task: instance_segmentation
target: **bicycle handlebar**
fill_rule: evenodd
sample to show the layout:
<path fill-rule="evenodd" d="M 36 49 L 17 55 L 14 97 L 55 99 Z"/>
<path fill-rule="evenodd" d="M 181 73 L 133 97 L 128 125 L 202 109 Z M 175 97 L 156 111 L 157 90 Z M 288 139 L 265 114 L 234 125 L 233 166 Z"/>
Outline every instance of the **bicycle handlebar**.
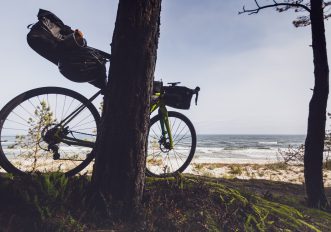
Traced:
<path fill-rule="evenodd" d="M 182 82 L 168 82 L 167 84 L 171 86 L 176 86 Z"/>

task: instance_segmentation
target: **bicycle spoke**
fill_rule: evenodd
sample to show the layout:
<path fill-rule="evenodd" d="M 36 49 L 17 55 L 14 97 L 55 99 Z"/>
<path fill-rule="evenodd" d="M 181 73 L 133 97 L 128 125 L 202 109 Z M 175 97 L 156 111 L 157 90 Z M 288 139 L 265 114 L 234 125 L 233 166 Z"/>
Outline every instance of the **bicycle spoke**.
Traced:
<path fill-rule="evenodd" d="M 177 134 L 176 132 L 175 135 L 176 135 L 174 139 L 175 140 L 177 140 L 178 136 L 180 136 L 185 128 L 186 127 L 182 127 L 179 133 Z"/>
<path fill-rule="evenodd" d="M 174 136 L 173 140 L 175 140 L 175 136 L 177 135 L 178 129 L 179 129 L 182 122 L 180 122 L 176 129 L 176 130 L 173 134 L 173 138 Z"/>
<path fill-rule="evenodd" d="M 90 115 L 88 115 L 82 119 L 78 122 L 72 126 L 70 127 L 72 128 L 76 128 L 76 127 L 81 125 L 79 124 L 83 122 L 90 117 L 92 116 Z"/>
<path fill-rule="evenodd" d="M 153 158 L 155 158 L 161 154 L 163 152 L 161 151 L 156 154 L 153 153 L 152 156 L 153 154 Z"/>
<path fill-rule="evenodd" d="M 174 169 L 172 166 L 172 163 L 170 159 L 169 153 L 167 153 L 166 157 L 168 158 L 171 170 L 175 170 Z M 172 171 L 172 172 L 173 172 L 174 171 Z"/>
<path fill-rule="evenodd" d="M 5 120 L 19 125 L 26 127 L 30 127 L 29 126 L 28 124 L 24 124 L 14 120 L 9 119 Z"/>
<path fill-rule="evenodd" d="M 19 106 L 27 113 L 29 114 L 31 118 L 35 118 L 35 114 L 34 116 L 32 113 L 25 109 L 25 107 L 24 107 L 20 104 Z"/>
<path fill-rule="evenodd" d="M 179 164 L 176 154 L 176 153 L 173 149 L 175 159 L 176 159 L 177 166 L 178 168 L 177 169 L 182 166 L 180 165 L 182 164 Z M 182 159 L 179 157 L 183 163 L 184 163 Z M 177 171 L 178 170 L 176 170 L 176 171 Z"/>
<path fill-rule="evenodd" d="M 177 118 L 175 118 L 173 122 L 172 124 L 171 122 L 171 131 L 175 131 L 173 129 L 177 121 Z"/>
<path fill-rule="evenodd" d="M 158 139 L 161 135 L 162 137 L 162 133 L 158 135 L 154 130 L 155 129 L 151 129 L 153 133 L 154 134 L 156 139 Z"/>
<path fill-rule="evenodd" d="M 65 118 L 68 114 L 68 112 L 71 107 L 71 106 L 75 100 L 76 99 L 72 99 L 65 113 L 64 114 Z"/>
<path fill-rule="evenodd" d="M 61 120 L 59 121 L 62 121 L 64 117 L 63 116 L 66 103 L 67 96 L 64 97 L 64 102 L 61 115 Z"/>
<path fill-rule="evenodd" d="M 180 155 L 183 155 L 181 156 L 185 157 L 187 156 L 183 154 L 174 150 L 173 151 L 175 156 L 178 157 L 179 157 L 179 160 L 180 158 L 183 163 L 186 161 L 182 159 Z M 177 154 L 178 152 L 178 156 Z"/>
<path fill-rule="evenodd" d="M 56 93 L 55 98 L 55 116 L 57 119 L 57 99 L 58 95 Z M 60 119 L 60 121 L 61 121 L 61 120 Z"/>
<path fill-rule="evenodd" d="M 25 118 L 23 118 L 23 116 L 18 115 L 15 111 L 11 112 L 23 121 L 23 122 L 27 122 Z"/>
<path fill-rule="evenodd" d="M 42 103 L 41 99 L 40 101 L 40 96 L 37 96 L 38 102 L 39 100 L 39 105 L 43 104 Z"/>
<path fill-rule="evenodd" d="M 84 131 L 90 131 L 94 129 L 96 129 L 96 127 L 88 127 L 84 128 L 79 128 L 79 130 Z M 92 135 L 93 134 L 81 133 L 82 134 L 88 135 Z"/>
<path fill-rule="evenodd" d="M 183 137 L 188 138 L 191 136 L 184 137 L 186 136 L 188 132 L 186 132 L 182 137 L 182 138 L 177 141 L 179 142 L 176 142 L 175 146 L 176 145 L 181 141 L 185 138 Z"/>
<path fill-rule="evenodd" d="M 46 95 L 47 101 L 47 106 L 50 106 L 49 99 L 49 95 L 48 94 Z"/>
<path fill-rule="evenodd" d="M 159 136 L 155 135 L 156 136 L 149 135 L 149 137 L 153 138 L 151 139 L 159 140 Z"/>

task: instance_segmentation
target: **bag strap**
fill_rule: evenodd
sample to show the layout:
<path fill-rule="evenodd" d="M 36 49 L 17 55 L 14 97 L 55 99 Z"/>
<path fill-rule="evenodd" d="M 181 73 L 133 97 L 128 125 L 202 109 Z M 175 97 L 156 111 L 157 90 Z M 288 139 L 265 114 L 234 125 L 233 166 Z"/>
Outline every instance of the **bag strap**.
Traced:
<path fill-rule="evenodd" d="M 32 24 L 29 24 L 27 27 L 27 29 L 31 29 L 33 25 L 34 27 L 35 23 Z"/>
<path fill-rule="evenodd" d="M 95 48 L 91 48 L 93 47 L 86 46 L 86 47 L 96 51 L 97 52 L 102 55 L 102 56 L 108 60 L 112 59 L 111 58 L 111 54 L 108 53 Z"/>
<path fill-rule="evenodd" d="M 107 59 L 110 60 L 111 58 L 111 54 L 108 53 L 100 50 L 98 49 L 94 49 L 96 50 L 103 56 Z"/>

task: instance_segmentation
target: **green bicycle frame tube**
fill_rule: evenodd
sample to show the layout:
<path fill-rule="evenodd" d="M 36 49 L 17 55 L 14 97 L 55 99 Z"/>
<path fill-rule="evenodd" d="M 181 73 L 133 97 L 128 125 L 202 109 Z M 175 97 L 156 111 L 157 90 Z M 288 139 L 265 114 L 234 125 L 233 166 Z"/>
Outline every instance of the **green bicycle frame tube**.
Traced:
<path fill-rule="evenodd" d="M 168 113 L 167 109 L 166 109 L 165 105 L 161 105 L 158 112 L 160 116 L 160 122 L 162 131 L 162 135 L 165 139 L 166 138 L 166 134 L 168 134 L 169 138 L 170 145 L 170 149 L 174 149 L 172 148 L 174 147 L 172 134 L 169 122 Z M 165 129 L 164 127 L 165 125 Z"/>
<path fill-rule="evenodd" d="M 162 133 L 163 138 L 166 138 L 166 134 L 168 134 L 169 138 L 170 145 L 170 149 L 173 149 L 174 145 L 173 143 L 173 139 L 171 130 L 168 117 L 168 112 L 164 102 L 161 96 L 163 95 L 160 93 L 155 93 L 155 95 L 159 97 L 155 104 L 152 104 L 150 108 L 150 113 L 153 113 L 156 109 L 160 109 L 158 110 L 158 114 L 160 115 L 160 121 Z"/>

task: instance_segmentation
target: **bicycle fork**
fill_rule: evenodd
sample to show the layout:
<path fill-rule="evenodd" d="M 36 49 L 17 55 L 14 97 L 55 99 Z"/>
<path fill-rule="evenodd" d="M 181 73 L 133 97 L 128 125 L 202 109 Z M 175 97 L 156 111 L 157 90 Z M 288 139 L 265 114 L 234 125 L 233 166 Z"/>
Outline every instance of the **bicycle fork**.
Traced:
<path fill-rule="evenodd" d="M 160 123 L 162 134 L 161 138 L 159 142 L 161 150 L 162 150 L 161 144 L 162 145 L 163 145 L 165 149 L 170 150 L 172 150 L 174 147 L 172 134 L 171 130 L 168 116 L 168 112 L 165 107 L 160 107 L 158 111 L 158 113 L 160 116 Z M 167 139 L 168 137 L 169 141 L 167 141 Z"/>

